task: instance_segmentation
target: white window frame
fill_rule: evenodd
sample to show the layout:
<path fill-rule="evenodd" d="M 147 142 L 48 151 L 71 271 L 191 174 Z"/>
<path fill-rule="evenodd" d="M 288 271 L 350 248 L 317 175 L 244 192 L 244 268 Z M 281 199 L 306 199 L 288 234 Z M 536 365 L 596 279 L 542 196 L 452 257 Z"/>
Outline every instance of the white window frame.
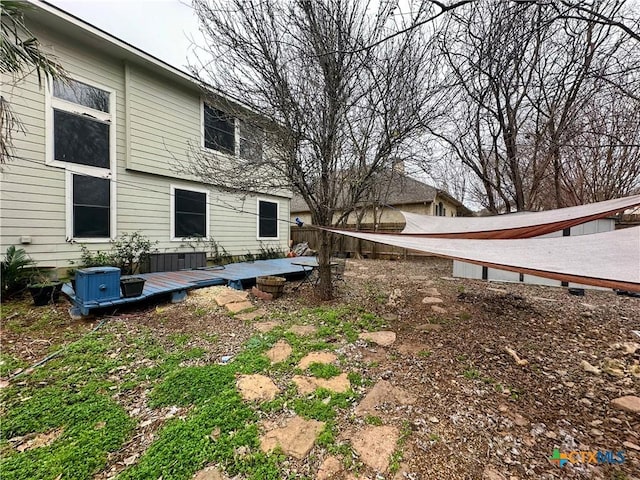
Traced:
<path fill-rule="evenodd" d="M 49 79 L 46 83 L 45 102 L 45 165 L 65 170 L 65 232 L 67 241 L 77 241 L 83 243 L 106 243 L 117 238 L 117 193 L 116 182 L 117 178 L 116 157 L 116 93 L 114 89 L 85 78 L 74 75 L 70 79 L 109 92 L 109 113 L 104 112 L 58 98 L 53 96 L 53 80 Z M 96 167 L 55 160 L 54 125 L 54 108 L 75 114 L 87 114 L 101 121 L 109 123 L 109 168 Z M 73 234 L 74 227 L 73 206 L 73 185 L 72 178 L 73 174 L 96 177 L 110 180 L 110 214 L 109 237 L 84 238 L 75 238 Z"/>
<path fill-rule="evenodd" d="M 258 197 L 256 203 L 256 236 L 257 240 L 266 241 L 275 241 L 280 240 L 280 220 L 279 222 L 280 214 L 280 203 L 279 201 L 264 197 Z M 264 202 L 275 203 L 276 205 L 276 227 L 277 233 L 276 237 L 260 237 L 260 201 Z"/>
<path fill-rule="evenodd" d="M 175 189 L 190 191 L 205 194 L 206 210 L 205 212 L 206 220 L 205 224 L 206 232 L 204 239 L 210 238 L 210 228 L 211 224 L 210 211 L 210 192 L 208 189 L 178 184 L 170 184 L 170 230 L 169 235 L 171 243 L 172 242 L 196 241 L 201 238 L 191 237 L 175 237 Z"/>
<path fill-rule="evenodd" d="M 205 144 L 205 115 L 204 113 L 206 101 L 202 98 L 200 100 L 200 123 L 201 129 L 200 133 L 201 137 L 201 149 L 207 152 L 225 156 L 231 158 L 239 156 L 239 145 L 240 141 L 239 134 L 239 121 L 237 117 L 233 117 L 234 123 L 234 151 L 233 155 L 223 151 L 206 147 Z M 209 104 L 209 106 L 228 114 L 228 113 L 219 108 L 214 105 Z"/>

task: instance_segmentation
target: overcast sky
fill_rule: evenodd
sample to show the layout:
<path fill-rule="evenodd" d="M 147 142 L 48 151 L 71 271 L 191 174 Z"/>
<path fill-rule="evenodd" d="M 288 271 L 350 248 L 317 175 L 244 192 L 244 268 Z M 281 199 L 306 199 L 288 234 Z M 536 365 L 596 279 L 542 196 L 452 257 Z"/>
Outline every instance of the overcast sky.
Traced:
<path fill-rule="evenodd" d="M 198 26 L 197 19 L 191 8 L 189 0 L 47 0 L 52 4 L 159 58 L 182 70 L 186 70 L 187 56 L 192 48 L 189 38 L 198 38 Z"/>

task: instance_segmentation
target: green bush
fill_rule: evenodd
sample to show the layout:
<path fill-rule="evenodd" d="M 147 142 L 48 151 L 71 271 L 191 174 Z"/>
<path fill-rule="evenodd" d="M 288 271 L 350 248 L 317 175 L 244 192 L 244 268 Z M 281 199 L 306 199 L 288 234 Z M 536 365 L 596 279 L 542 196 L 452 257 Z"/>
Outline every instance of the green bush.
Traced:
<path fill-rule="evenodd" d="M 12 245 L 7 248 L 5 258 L 1 261 L 0 274 L 2 299 L 6 299 L 20 291 L 25 289 L 35 271 L 30 267 L 35 267 L 35 262 L 27 255 L 24 249 L 16 247 Z"/>

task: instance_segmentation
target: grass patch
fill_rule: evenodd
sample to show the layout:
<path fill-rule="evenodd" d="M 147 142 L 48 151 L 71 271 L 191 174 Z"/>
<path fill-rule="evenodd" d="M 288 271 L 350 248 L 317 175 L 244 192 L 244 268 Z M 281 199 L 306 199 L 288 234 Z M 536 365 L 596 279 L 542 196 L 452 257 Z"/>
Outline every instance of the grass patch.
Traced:
<path fill-rule="evenodd" d="M 376 416 L 370 415 L 369 415 L 365 417 L 365 422 L 370 425 L 381 426 L 383 423 L 381 418 Z"/>
<path fill-rule="evenodd" d="M 185 345 L 190 339 L 190 335 L 186 334 L 179 333 L 175 333 L 168 336 L 168 338 L 175 346 L 180 347 Z"/>
<path fill-rule="evenodd" d="M 335 393 L 325 389 L 319 388 L 312 394 L 304 398 L 297 398 L 292 401 L 292 409 L 299 415 L 305 418 L 327 422 L 335 419 L 336 415 L 336 409 L 346 409 L 350 407 L 352 403 L 356 398 L 356 394 L 352 391 L 341 393 Z"/>
<path fill-rule="evenodd" d="M 29 365 L 27 363 L 19 359 L 17 359 L 9 355 L 0 353 L 0 377 L 6 377 L 13 372 L 18 369 L 27 367 Z"/>
<path fill-rule="evenodd" d="M 163 382 L 155 386 L 150 395 L 150 404 L 152 408 L 171 405 L 186 406 L 203 402 L 222 393 L 227 390 L 235 390 L 235 377 L 231 369 L 226 366 L 216 365 L 210 365 L 203 367 L 188 367 L 179 369 L 169 374 Z"/>
<path fill-rule="evenodd" d="M 326 379 L 332 378 L 341 374 L 342 373 L 340 369 L 334 365 L 331 364 L 313 363 L 308 367 L 308 370 L 314 377 Z"/>
<path fill-rule="evenodd" d="M 126 439 L 133 426 L 133 422 L 124 410 L 106 396 L 93 392 L 88 388 L 80 392 L 72 392 L 55 386 L 28 392 L 33 395 L 26 401 L 13 404 L 4 418 L 0 430 L 2 437 L 7 438 L 34 433 L 43 433 L 58 428 L 64 429 L 62 435 L 50 445 L 32 449 L 20 453 L 12 450 L 5 450 L 0 465 L 3 479 L 54 479 L 60 476 L 70 479 L 88 479 L 106 465 L 107 453 L 118 450 Z"/>
<path fill-rule="evenodd" d="M 471 380 L 480 378 L 480 372 L 476 369 L 472 367 L 470 367 L 463 372 L 464 377 Z"/>

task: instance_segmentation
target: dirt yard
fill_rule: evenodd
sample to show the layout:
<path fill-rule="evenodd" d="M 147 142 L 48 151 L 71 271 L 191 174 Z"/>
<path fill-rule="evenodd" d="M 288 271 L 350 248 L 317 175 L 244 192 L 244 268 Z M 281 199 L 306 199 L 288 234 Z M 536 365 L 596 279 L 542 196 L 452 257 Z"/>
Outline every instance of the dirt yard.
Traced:
<path fill-rule="evenodd" d="M 451 262 L 433 259 L 423 262 L 348 260 L 344 283 L 339 281 L 334 302 L 319 302 L 310 286 L 287 285 L 284 297 L 268 302 L 247 295 L 251 307 L 238 314 L 229 313 L 233 302 L 221 307 L 220 290 L 200 290 L 181 304 L 156 303 L 75 322 L 69 319 L 65 304 L 31 309 L 25 301 L 2 305 L 1 407 L 0 472 L 3 478 L 78 478 L 247 479 L 252 478 L 481 479 L 576 478 L 630 480 L 640 478 L 640 413 L 638 403 L 616 399 L 640 396 L 640 336 L 640 299 L 589 289 L 584 297 L 568 295 L 566 289 L 493 283 L 451 278 Z M 59 353 L 43 366 L 27 368 L 53 352 Z M 557 464 L 563 453 L 570 461 Z"/>

